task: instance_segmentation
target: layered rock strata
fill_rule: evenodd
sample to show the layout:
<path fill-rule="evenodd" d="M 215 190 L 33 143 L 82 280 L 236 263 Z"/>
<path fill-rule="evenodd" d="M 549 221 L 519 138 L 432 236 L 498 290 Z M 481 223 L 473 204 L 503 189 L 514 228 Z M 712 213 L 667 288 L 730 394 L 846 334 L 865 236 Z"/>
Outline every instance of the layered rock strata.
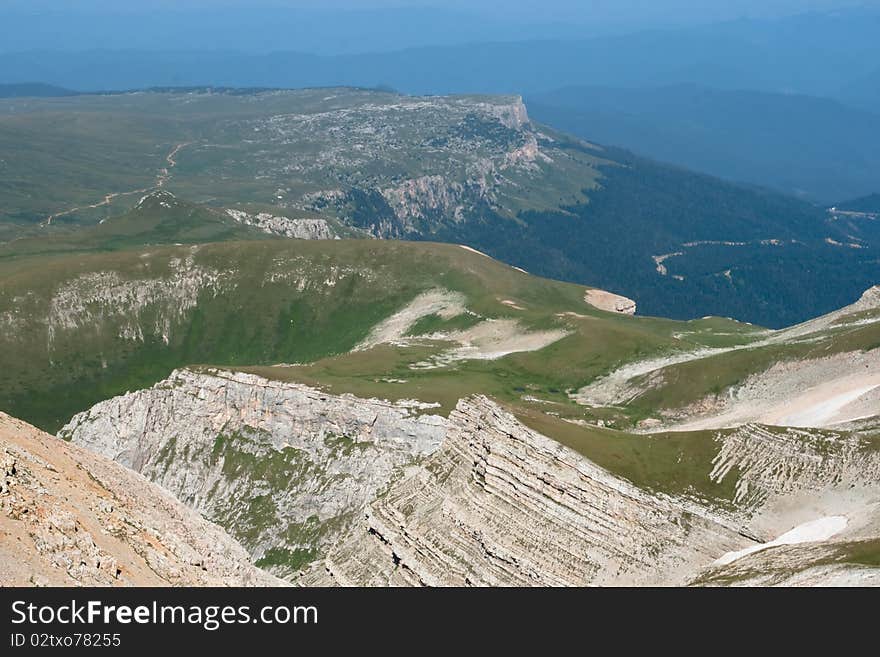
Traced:
<path fill-rule="evenodd" d="M 425 404 L 360 399 L 349 395 L 330 395 L 307 386 L 274 381 L 244 373 L 179 370 L 154 387 L 108 400 L 73 418 L 59 435 L 135 470 L 175 495 L 179 500 L 224 527 L 244 544 L 258 564 L 288 576 L 313 558 L 406 466 L 436 450 L 445 432 L 445 419 L 426 412 Z"/>
<path fill-rule="evenodd" d="M 680 583 L 693 571 L 735 546 L 749 545 L 753 542 L 705 514 L 699 515 L 669 496 L 648 493 L 598 467 L 571 450 L 527 428 L 487 398 L 480 396 L 461 401 L 450 417 L 450 427 L 441 449 L 368 507 L 361 522 L 352 529 L 348 537 L 304 578 L 307 583 L 353 585 L 560 585 Z"/>

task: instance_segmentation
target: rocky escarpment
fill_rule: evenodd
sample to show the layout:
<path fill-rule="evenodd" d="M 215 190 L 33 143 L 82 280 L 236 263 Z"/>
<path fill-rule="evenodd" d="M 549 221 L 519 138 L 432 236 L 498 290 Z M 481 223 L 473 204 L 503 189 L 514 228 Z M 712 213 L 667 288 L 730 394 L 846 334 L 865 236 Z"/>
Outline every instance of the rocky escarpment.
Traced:
<path fill-rule="evenodd" d="M 298 239 L 331 239 L 338 238 L 330 226 L 327 220 L 322 218 L 292 218 L 265 213 L 251 214 L 243 211 L 232 209 L 227 209 L 226 213 L 236 221 L 245 225 L 253 226 L 268 234 Z"/>
<path fill-rule="evenodd" d="M 168 344 L 173 328 L 196 306 L 203 295 L 217 296 L 228 287 L 233 272 L 204 267 L 195 263 L 198 246 L 189 248 L 185 258 L 172 257 L 167 260 L 167 268 L 159 272 L 146 272 L 138 277 L 126 277 L 115 271 L 100 271 L 84 273 L 58 286 L 51 297 L 45 322 L 49 353 L 70 349 L 70 341 L 77 342 L 82 338 L 74 332 L 84 328 L 97 332 L 103 327 L 116 327 L 117 337 L 122 340 L 143 342 L 146 338 L 158 338 Z M 21 299 L 16 305 L 20 307 L 33 303 L 33 299 Z"/>
<path fill-rule="evenodd" d="M 484 396 L 462 400 L 450 417 L 450 427 L 441 449 L 367 508 L 363 521 L 354 526 L 347 538 L 304 577 L 308 583 L 355 585 L 560 585 L 677 583 L 727 550 L 753 542 L 705 514 L 696 513 L 670 497 L 645 492 L 546 437 L 527 428 Z"/>
<path fill-rule="evenodd" d="M 75 418 L 62 433 L 147 475 L 240 539 L 260 565 L 310 585 L 599 585 L 839 582 L 877 576 L 861 569 L 865 550 L 876 544 L 880 457 L 873 434 L 755 426 L 717 433 L 715 459 L 706 463 L 706 478 L 732 491 L 717 499 L 667 492 L 661 485 L 643 489 L 525 426 L 490 399 L 480 396 L 462 400 L 447 420 L 417 413 L 425 408 L 416 402 L 395 403 L 329 395 L 302 385 L 275 382 L 247 374 L 182 370 L 152 389 L 110 400 Z M 796 569 L 792 558 L 808 548 L 770 542 L 802 524 L 826 518 L 843 519 L 846 528 L 832 545 L 809 540 L 813 566 Z M 768 579 L 748 564 L 767 564 Z M 730 554 L 744 555 L 721 563 Z"/>
<path fill-rule="evenodd" d="M 599 176 L 593 165 L 600 161 L 591 154 L 564 149 L 530 121 L 521 97 L 479 98 L 460 96 L 423 98 L 399 97 L 390 104 L 378 102 L 312 113 L 277 116 L 253 126 L 260 140 L 275 136 L 266 145 L 267 149 L 277 148 L 277 136 L 286 144 L 297 143 L 298 149 L 285 149 L 274 166 L 262 175 L 270 179 L 280 171 L 296 171 L 298 176 L 316 176 L 314 182 L 324 189 L 312 189 L 299 196 L 284 184 L 283 205 L 316 216 L 332 216 L 351 227 L 385 239 L 411 239 L 419 236 L 436 238 L 438 232 L 471 221 L 482 221 L 489 212 L 513 218 L 522 209 L 557 209 L 559 202 L 584 200 L 583 191 Z M 543 190 L 543 194 L 523 195 L 525 184 Z M 579 176 L 557 175 L 558 170 L 567 171 L 574 166 Z M 335 179 L 327 185 L 328 169 Z M 318 151 L 312 159 L 301 154 Z"/>
<path fill-rule="evenodd" d="M 876 484 L 880 475 L 880 455 L 877 436 L 869 431 L 841 432 L 747 425 L 716 439 L 722 444 L 709 475 L 716 483 L 733 476 L 736 482 L 735 502 L 744 525 L 764 542 L 742 551 L 725 554 L 694 576 L 690 584 L 717 586 L 809 586 L 880 585 L 880 489 Z"/>
<path fill-rule="evenodd" d="M 749 424 L 719 438 L 721 448 L 714 460 L 710 478 L 718 483 L 729 477 L 736 477 L 736 495 L 734 501 L 744 510 L 755 510 L 769 500 L 794 493 L 811 492 L 818 494 L 835 488 L 849 490 L 863 487 L 872 489 L 880 478 L 880 453 L 877 449 L 880 440 L 838 432 L 772 427 Z"/>
<path fill-rule="evenodd" d="M 46 434 L 25 423 L 0 412 L 0 586 L 65 585 L 102 585 L 265 586 L 283 583 L 251 565 L 248 553 L 219 527 L 207 521 L 140 476 L 107 459 Z"/>
<path fill-rule="evenodd" d="M 222 526 L 243 543 L 258 564 L 287 576 L 315 557 L 404 467 L 436 450 L 445 432 L 445 419 L 425 413 L 425 406 L 416 402 L 394 403 L 327 394 L 303 385 L 282 383 L 243 373 L 178 371 L 152 388 L 108 400 L 73 418 L 60 435 L 137 471 L 175 495 L 181 501 Z"/>

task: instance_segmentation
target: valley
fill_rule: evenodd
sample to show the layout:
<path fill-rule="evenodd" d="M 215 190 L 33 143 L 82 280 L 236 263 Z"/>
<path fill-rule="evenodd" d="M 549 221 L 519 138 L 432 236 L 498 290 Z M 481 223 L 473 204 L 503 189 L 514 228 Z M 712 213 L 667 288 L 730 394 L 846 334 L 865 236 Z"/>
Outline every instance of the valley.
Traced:
<path fill-rule="evenodd" d="M 293 91 L 196 90 L 0 100 L 0 129 L 19 154 L 14 172 L 0 167 L 0 189 L 9 190 L 0 213 L 0 502 L 2 509 L 3 584 L 460 586 L 861 584 L 880 582 L 880 274 L 870 196 L 830 211 L 765 190 L 738 186 L 574 138 L 532 121 L 519 97 L 412 97 L 384 91 L 334 88 Z M 104 125 L 104 144 L 83 138 Z M 16 177 L 39 170 L 26 190 Z M 78 157 L 57 156 L 82 143 Z M 107 189 L 143 189 L 127 196 Z"/>

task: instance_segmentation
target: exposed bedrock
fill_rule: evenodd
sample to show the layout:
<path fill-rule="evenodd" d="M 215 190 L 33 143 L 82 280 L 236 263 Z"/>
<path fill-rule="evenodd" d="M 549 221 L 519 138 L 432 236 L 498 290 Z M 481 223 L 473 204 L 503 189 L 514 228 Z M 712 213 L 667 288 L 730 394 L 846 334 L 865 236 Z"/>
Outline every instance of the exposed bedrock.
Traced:
<path fill-rule="evenodd" d="M 436 450 L 445 432 L 445 419 L 418 411 L 426 410 L 417 402 L 388 402 L 328 394 L 302 385 L 278 382 L 243 373 L 178 371 L 154 387 L 108 400 L 73 418 L 60 435 L 135 470 L 174 494 L 179 500 L 225 527 L 248 549 L 258 564 L 287 576 L 320 553 L 330 540 L 406 465 Z"/>
<path fill-rule="evenodd" d="M 461 401 L 450 417 L 449 431 L 440 449 L 368 508 L 361 523 L 354 526 L 348 537 L 304 578 L 309 583 L 353 585 L 562 585 L 677 583 L 730 548 L 754 543 L 707 515 L 698 515 L 670 497 L 648 493 L 615 476 L 554 441 L 523 426 L 514 417 L 483 396 Z"/>

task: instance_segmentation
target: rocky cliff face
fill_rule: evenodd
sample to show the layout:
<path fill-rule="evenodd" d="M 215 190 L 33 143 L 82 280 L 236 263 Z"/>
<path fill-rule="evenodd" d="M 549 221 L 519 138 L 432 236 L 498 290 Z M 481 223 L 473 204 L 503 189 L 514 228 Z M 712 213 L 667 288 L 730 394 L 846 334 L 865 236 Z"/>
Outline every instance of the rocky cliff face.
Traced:
<path fill-rule="evenodd" d="M 527 428 L 484 396 L 461 401 L 450 417 L 450 427 L 441 449 L 367 508 L 363 520 L 351 530 L 349 536 L 304 578 L 309 583 L 355 585 L 564 585 L 677 583 L 727 550 L 753 542 L 711 517 L 661 494 L 649 494 L 597 466 L 563 446 Z"/>
<path fill-rule="evenodd" d="M 573 202 L 585 199 L 582 191 L 598 178 L 597 156 L 566 149 L 531 123 L 521 97 L 473 97 L 399 98 L 389 105 L 382 102 L 313 114 L 277 116 L 268 125 L 258 124 L 259 140 L 273 135 L 267 148 L 273 148 L 279 134 L 286 144 L 297 143 L 294 157 L 288 148 L 265 177 L 277 176 L 277 171 L 296 171 L 298 175 L 320 173 L 314 184 L 322 186 L 299 195 L 293 192 L 281 202 L 289 208 L 318 216 L 332 216 L 348 225 L 380 238 L 403 239 L 436 236 L 437 231 L 484 218 L 488 212 L 514 218 L 519 210 L 556 210 L 560 201 Z M 542 190 L 541 194 L 523 194 L 525 184 Z M 316 148 L 319 154 L 313 158 L 302 156 L 300 149 L 307 153 Z M 236 219 L 244 220 L 245 214 L 234 210 Z M 328 170 L 335 180 L 327 187 Z M 320 145 L 315 143 L 316 135 L 322 136 Z"/>
<path fill-rule="evenodd" d="M 719 482 L 728 477 L 736 477 L 737 488 L 735 502 L 745 511 L 758 509 L 769 500 L 794 493 L 812 492 L 817 494 L 834 488 L 849 489 L 860 487 L 872 487 L 880 478 L 880 451 L 876 450 L 877 439 L 837 432 L 763 426 L 751 424 L 739 428 L 721 439 L 721 448 L 716 457 L 710 478 Z"/>
<path fill-rule="evenodd" d="M 166 270 L 158 273 L 148 272 L 138 278 L 125 277 L 114 271 L 102 271 L 83 274 L 60 285 L 49 301 L 48 315 L 45 320 L 50 357 L 54 350 L 63 350 L 69 347 L 68 341 L 82 337 L 74 334 L 76 330 L 85 328 L 97 331 L 106 326 L 117 327 L 117 337 L 123 340 L 143 342 L 145 338 L 157 337 L 167 344 L 172 330 L 190 310 L 196 307 L 202 294 L 216 296 L 226 289 L 233 272 L 204 267 L 194 263 L 198 247 L 190 247 L 185 258 L 172 257 L 168 261 Z"/>
<path fill-rule="evenodd" d="M 445 419 L 425 413 L 425 406 L 416 402 L 392 403 L 326 394 L 306 386 L 275 382 L 244 373 L 179 371 L 155 387 L 106 401 L 73 418 L 60 435 L 145 475 L 206 517 L 219 523 L 243 543 L 257 563 L 287 576 L 316 557 L 404 467 L 436 450 L 445 432 Z"/>
<path fill-rule="evenodd" d="M 660 485 L 642 488 L 524 425 L 490 399 L 479 395 L 460 401 L 447 420 L 424 412 L 430 410 L 418 402 L 388 402 L 330 395 L 303 385 L 276 382 L 244 373 L 181 370 L 153 388 L 107 401 L 74 418 L 61 435 L 138 471 L 240 539 L 258 565 L 310 585 L 568 585 L 857 583 L 878 578 L 873 565 L 880 536 L 880 453 L 875 430 L 830 431 L 748 425 L 706 437 L 716 450 L 705 477 L 731 491 L 717 498 L 669 492 Z M 799 529 L 803 524 L 843 521 L 832 542 Z M 778 541 L 791 532 L 803 546 Z"/>
<path fill-rule="evenodd" d="M 236 221 L 245 225 L 253 226 L 268 234 L 297 239 L 333 239 L 337 237 L 325 218 L 292 218 L 265 213 L 250 214 L 243 211 L 227 208 L 226 213 Z"/>
<path fill-rule="evenodd" d="M 65 585 L 94 585 L 272 586 L 283 582 L 252 566 L 245 550 L 219 527 L 205 520 L 139 475 L 107 459 L 53 437 L 0 412 L 0 537 L 0 586 Z"/>

